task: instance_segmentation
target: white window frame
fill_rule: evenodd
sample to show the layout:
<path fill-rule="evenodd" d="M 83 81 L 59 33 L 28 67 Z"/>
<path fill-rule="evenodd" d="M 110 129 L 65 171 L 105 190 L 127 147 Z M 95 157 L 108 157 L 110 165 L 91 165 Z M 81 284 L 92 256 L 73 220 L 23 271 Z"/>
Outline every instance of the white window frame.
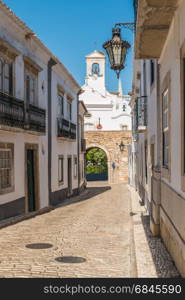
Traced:
<path fill-rule="evenodd" d="M 59 155 L 58 158 L 58 183 L 59 185 L 63 185 L 64 183 L 64 157 L 63 155 Z"/>

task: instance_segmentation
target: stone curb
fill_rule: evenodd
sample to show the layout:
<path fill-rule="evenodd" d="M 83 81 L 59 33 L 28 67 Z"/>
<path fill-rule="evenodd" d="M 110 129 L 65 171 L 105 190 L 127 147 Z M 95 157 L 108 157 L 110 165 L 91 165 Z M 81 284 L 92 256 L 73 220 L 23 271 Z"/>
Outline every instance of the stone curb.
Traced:
<path fill-rule="evenodd" d="M 133 233 L 135 249 L 136 262 L 137 272 L 137 277 L 140 278 L 156 278 L 158 277 L 156 271 L 155 265 L 153 261 L 151 252 L 148 243 L 142 221 L 142 217 L 147 215 L 145 207 L 140 205 L 140 199 L 138 194 L 134 189 L 134 188 L 128 185 L 128 188 L 130 192 L 131 198 L 131 213 L 133 220 Z"/>

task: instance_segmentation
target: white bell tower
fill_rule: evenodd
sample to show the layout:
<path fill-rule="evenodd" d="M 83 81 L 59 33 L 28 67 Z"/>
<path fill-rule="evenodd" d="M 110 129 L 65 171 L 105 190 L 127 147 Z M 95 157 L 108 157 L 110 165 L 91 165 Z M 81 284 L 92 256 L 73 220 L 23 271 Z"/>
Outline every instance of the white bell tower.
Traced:
<path fill-rule="evenodd" d="M 105 61 L 106 57 L 105 56 L 102 52 L 96 50 L 90 54 L 86 56 L 86 85 L 87 85 L 96 90 L 104 92 L 105 90 Z"/>

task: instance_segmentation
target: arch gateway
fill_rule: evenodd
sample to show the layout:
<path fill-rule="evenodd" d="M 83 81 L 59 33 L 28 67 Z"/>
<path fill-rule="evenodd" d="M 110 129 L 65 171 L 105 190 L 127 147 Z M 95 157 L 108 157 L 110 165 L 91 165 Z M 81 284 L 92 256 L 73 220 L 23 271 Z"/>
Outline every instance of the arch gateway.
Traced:
<path fill-rule="evenodd" d="M 95 148 L 99 148 L 103 150 L 107 155 L 108 175 L 108 180 L 110 184 L 124 183 L 128 183 L 128 146 L 131 142 L 131 132 L 129 131 L 87 131 L 85 133 L 86 145 L 86 149 Z M 123 151 L 120 150 L 120 146 L 121 142 L 125 145 Z"/>

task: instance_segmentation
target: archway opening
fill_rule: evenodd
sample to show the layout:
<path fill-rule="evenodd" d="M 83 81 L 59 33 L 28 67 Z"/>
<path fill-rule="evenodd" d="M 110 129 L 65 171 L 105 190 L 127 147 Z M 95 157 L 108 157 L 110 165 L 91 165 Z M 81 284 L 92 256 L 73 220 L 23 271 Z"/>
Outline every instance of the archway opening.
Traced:
<path fill-rule="evenodd" d="M 103 149 L 96 147 L 92 147 L 86 150 L 86 180 L 89 181 L 107 181 L 108 179 L 108 162 L 107 155 Z"/>

